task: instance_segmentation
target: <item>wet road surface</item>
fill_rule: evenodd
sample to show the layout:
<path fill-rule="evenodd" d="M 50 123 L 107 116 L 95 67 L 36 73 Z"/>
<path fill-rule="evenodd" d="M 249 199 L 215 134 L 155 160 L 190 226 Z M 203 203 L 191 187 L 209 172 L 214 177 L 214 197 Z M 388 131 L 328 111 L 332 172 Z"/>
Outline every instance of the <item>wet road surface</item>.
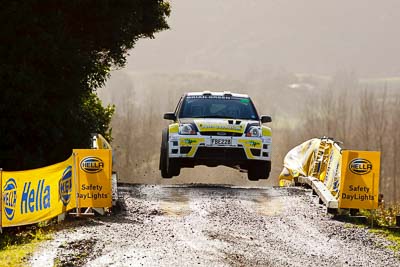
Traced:
<path fill-rule="evenodd" d="M 65 230 L 56 233 L 54 240 L 45 243 L 31 259 L 32 266 L 51 266 L 55 263 L 59 266 L 400 266 L 400 259 L 386 248 L 390 243 L 369 233 L 368 229 L 357 227 L 334 220 L 325 213 L 325 208 L 318 204 L 318 199 L 312 196 L 311 191 L 299 188 L 246 188 L 187 186 L 126 186 L 120 188 L 122 211 L 114 215 L 75 221 L 68 224 Z"/>

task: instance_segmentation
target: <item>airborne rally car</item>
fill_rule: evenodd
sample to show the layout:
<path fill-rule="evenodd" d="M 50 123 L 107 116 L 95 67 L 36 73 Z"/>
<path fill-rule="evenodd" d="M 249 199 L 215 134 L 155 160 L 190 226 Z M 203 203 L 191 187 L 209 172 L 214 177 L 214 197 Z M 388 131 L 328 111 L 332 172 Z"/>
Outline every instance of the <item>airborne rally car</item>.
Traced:
<path fill-rule="evenodd" d="M 268 179 L 271 168 L 271 129 L 261 125 L 272 121 L 270 116 L 259 116 L 250 98 L 246 95 L 227 92 L 212 92 L 206 91 L 189 93 L 182 96 L 174 112 L 164 114 L 164 119 L 173 121 L 168 128 L 163 130 L 160 157 L 160 170 L 163 178 L 169 178 L 179 175 L 181 168 L 203 165 L 211 167 L 222 165 L 248 171 L 248 180 Z"/>

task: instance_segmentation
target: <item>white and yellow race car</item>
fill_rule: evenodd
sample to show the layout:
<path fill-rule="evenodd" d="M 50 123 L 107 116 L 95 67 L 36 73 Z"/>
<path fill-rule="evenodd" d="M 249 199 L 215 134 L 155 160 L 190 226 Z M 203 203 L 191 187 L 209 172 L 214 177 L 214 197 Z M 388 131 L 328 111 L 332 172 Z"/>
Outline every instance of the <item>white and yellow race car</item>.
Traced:
<path fill-rule="evenodd" d="M 187 93 L 182 96 L 175 111 L 164 114 L 164 119 L 174 121 L 167 129 L 163 129 L 160 158 L 160 170 L 163 178 L 169 178 L 180 175 L 180 168 L 193 167 L 197 165 L 205 165 L 211 167 L 222 165 L 248 171 L 248 179 L 254 181 L 268 178 L 271 170 L 271 128 L 261 125 L 272 121 L 270 116 L 259 116 L 249 96 L 242 94 L 236 94 L 228 92 L 212 92 L 207 91 Z"/>

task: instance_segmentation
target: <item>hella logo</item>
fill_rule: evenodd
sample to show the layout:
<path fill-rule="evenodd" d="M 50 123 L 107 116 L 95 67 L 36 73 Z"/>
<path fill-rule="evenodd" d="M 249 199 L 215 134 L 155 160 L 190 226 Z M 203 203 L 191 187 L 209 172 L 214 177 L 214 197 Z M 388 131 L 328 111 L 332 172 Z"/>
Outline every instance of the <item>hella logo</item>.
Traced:
<path fill-rule="evenodd" d="M 64 171 L 60 180 L 59 181 L 59 194 L 60 198 L 64 205 L 65 206 L 70 202 L 72 189 L 72 167 L 70 166 L 68 166 Z"/>
<path fill-rule="evenodd" d="M 3 194 L 3 202 L 4 212 L 7 219 L 11 221 L 14 217 L 16 205 L 17 197 L 17 186 L 16 182 L 14 178 L 9 178 L 5 184 Z"/>
<path fill-rule="evenodd" d="M 104 163 L 101 158 L 96 157 L 88 156 L 90 157 L 85 157 L 80 163 L 80 168 L 84 171 L 88 173 L 97 173 L 103 170 L 104 168 Z"/>
<path fill-rule="evenodd" d="M 361 158 L 355 158 L 350 162 L 349 167 L 350 171 L 355 174 L 360 175 L 364 175 L 370 173 L 372 170 L 372 164 L 369 160 Z"/>

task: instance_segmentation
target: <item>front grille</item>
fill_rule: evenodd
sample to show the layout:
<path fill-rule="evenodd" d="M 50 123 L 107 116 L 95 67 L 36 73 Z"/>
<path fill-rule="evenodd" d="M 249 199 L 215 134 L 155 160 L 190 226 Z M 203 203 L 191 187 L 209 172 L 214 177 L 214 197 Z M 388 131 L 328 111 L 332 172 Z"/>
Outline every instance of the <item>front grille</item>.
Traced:
<path fill-rule="evenodd" d="M 201 135 L 210 136 L 241 136 L 244 134 L 240 133 L 231 132 L 215 131 L 207 131 L 205 132 L 200 132 Z M 221 134 L 222 133 L 224 134 Z"/>
<path fill-rule="evenodd" d="M 234 148 L 212 147 L 199 147 L 195 156 L 196 159 L 218 160 L 229 160 L 227 161 L 236 160 L 246 160 L 247 158 L 245 153 L 243 149 L 241 148 Z"/>

